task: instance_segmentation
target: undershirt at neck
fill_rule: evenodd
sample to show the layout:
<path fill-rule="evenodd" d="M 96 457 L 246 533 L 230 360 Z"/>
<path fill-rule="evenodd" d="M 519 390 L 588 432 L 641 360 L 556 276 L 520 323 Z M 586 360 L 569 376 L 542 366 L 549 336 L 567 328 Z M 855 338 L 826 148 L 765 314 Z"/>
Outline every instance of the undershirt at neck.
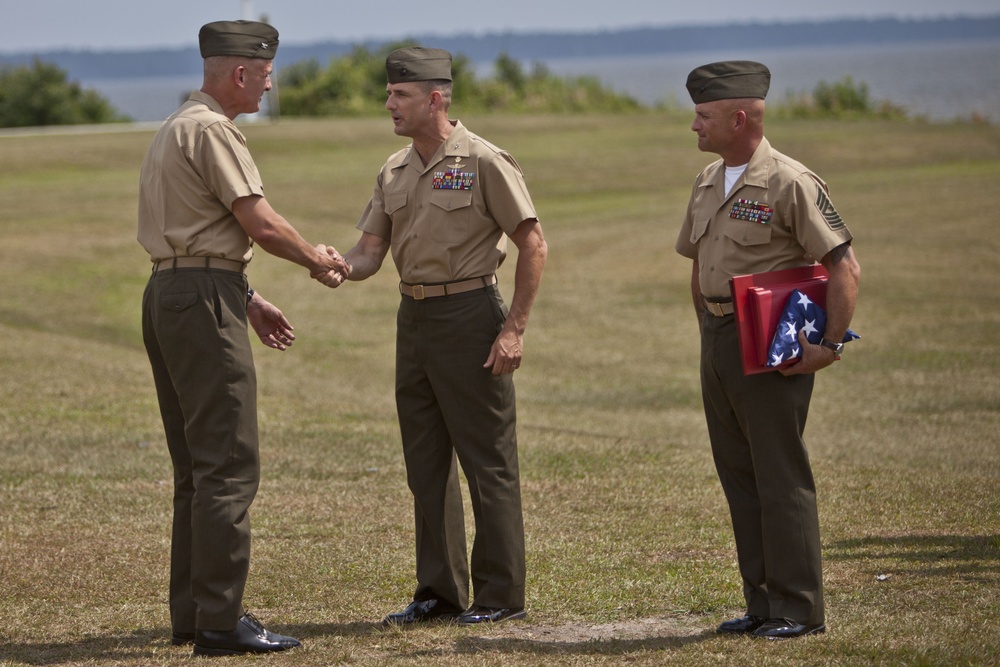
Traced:
<path fill-rule="evenodd" d="M 749 164 L 745 164 L 740 166 L 732 167 L 727 166 L 725 169 L 725 187 L 726 197 L 728 198 L 736 182 L 743 174 Z"/>

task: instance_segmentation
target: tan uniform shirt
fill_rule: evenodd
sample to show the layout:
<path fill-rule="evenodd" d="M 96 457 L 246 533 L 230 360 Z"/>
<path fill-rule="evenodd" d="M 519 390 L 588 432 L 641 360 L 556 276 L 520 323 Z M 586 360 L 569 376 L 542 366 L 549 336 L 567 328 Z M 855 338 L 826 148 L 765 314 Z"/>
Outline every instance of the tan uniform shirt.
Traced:
<path fill-rule="evenodd" d="M 511 235 L 522 221 L 536 218 L 536 213 L 518 165 L 509 154 L 470 132 L 458 121 L 454 121 L 454 130 L 425 167 L 411 145 L 392 155 L 380 171 L 374 193 L 357 225 L 358 229 L 390 240 L 393 258 L 402 280 L 411 284 L 452 282 L 494 273 L 505 257 L 506 235 Z"/>
<path fill-rule="evenodd" d="M 195 91 L 186 103 L 164 122 L 152 141 L 141 168 L 138 219 L 138 240 L 149 253 L 152 261 L 184 256 L 209 256 L 248 262 L 252 256 L 252 242 L 231 211 L 232 203 L 240 197 L 264 194 L 261 178 L 247 147 L 245 138 L 212 97 Z"/>
<path fill-rule="evenodd" d="M 699 284 L 702 294 L 707 298 L 731 296 L 729 281 L 733 276 L 791 268 L 819 261 L 832 249 L 852 239 L 852 235 L 830 201 L 826 184 L 802 164 L 772 149 L 768 141 L 764 138 L 729 196 L 725 195 L 725 167 L 721 159 L 707 167 L 696 179 L 684 221 L 675 246 L 680 255 L 699 261 Z"/>

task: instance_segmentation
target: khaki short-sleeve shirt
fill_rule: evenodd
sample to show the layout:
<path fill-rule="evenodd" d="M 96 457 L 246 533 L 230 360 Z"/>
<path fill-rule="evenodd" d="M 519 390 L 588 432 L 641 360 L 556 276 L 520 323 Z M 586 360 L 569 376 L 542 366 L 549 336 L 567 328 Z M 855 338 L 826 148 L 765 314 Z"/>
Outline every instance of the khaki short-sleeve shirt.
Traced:
<path fill-rule="evenodd" d="M 394 261 L 402 281 L 412 284 L 444 283 L 493 274 L 506 255 L 506 236 L 512 235 L 522 221 L 536 218 L 536 213 L 519 166 L 509 154 L 470 132 L 458 121 L 454 121 L 454 130 L 425 167 L 411 145 L 391 156 L 380 171 L 373 195 L 357 225 L 358 229 L 389 240 Z"/>
<path fill-rule="evenodd" d="M 243 135 L 224 113 L 219 103 L 207 94 L 194 91 L 186 103 L 164 122 L 154 137 L 141 168 L 138 216 L 138 241 L 149 252 L 152 262 L 183 256 L 208 256 L 248 262 L 252 256 L 252 242 L 231 211 L 232 203 L 240 197 L 263 194 L 262 182 Z"/>
<path fill-rule="evenodd" d="M 733 276 L 792 268 L 818 262 L 832 249 L 852 239 L 852 235 L 831 202 L 825 182 L 803 165 L 772 149 L 768 141 L 764 138 L 728 197 L 725 193 L 725 167 L 721 159 L 710 165 L 697 177 L 675 248 L 680 255 L 699 261 L 699 285 L 703 295 L 710 298 L 731 296 L 729 281 Z"/>

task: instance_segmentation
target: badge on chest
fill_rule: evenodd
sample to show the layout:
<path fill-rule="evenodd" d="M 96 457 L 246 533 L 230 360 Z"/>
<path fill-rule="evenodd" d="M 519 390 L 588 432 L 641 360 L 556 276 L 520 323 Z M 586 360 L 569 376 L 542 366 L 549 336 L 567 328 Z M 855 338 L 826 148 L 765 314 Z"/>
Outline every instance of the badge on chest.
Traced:
<path fill-rule="evenodd" d="M 446 171 L 434 171 L 433 186 L 434 189 L 456 190 L 472 190 L 475 179 L 475 172 L 462 171 L 466 168 L 466 165 L 462 164 L 460 158 L 455 158 L 454 163 L 446 166 Z"/>
<path fill-rule="evenodd" d="M 773 215 L 774 209 L 765 204 L 754 201 L 743 199 L 739 199 L 733 204 L 730 214 L 730 218 L 765 224 L 769 224 Z"/>

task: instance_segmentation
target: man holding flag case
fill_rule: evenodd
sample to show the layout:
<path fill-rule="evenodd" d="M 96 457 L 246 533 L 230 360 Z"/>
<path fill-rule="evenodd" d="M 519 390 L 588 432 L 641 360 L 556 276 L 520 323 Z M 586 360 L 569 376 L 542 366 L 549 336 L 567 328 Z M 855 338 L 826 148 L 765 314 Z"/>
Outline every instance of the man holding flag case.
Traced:
<path fill-rule="evenodd" d="M 763 64 L 745 61 L 728 61 L 701 66 L 690 73 L 686 86 L 696 106 L 692 130 L 698 134 L 698 149 L 721 156 L 698 175 L 675 247 L 678 253 L 693 260 L 691 290 L 701 332 L 701 378 L 704 407 L 715 463 L 730 509 L 746 603 L 746 615 L 721 624 L 717 631 L 773 639 L 795 637 L 825 631 L 820 542 L 815 487 L 803 436 L 816 371 L 832 364 L 839 354 L 853 314 L 861 271 L 851 246 L 852 236 L 831 202 L 825 183 L 805 166 L 774 150 L 763 135 L 764 101 L 770 84 L 770 72 Z M 732 277 L 808 266 L 818 260 L 829 274 L 826 301 L 826 331 L 818 344 L 809 343 L 804 330 L 798 332 L 801 360 L 776 372 L 744 374 L 730 288 Z"/>

